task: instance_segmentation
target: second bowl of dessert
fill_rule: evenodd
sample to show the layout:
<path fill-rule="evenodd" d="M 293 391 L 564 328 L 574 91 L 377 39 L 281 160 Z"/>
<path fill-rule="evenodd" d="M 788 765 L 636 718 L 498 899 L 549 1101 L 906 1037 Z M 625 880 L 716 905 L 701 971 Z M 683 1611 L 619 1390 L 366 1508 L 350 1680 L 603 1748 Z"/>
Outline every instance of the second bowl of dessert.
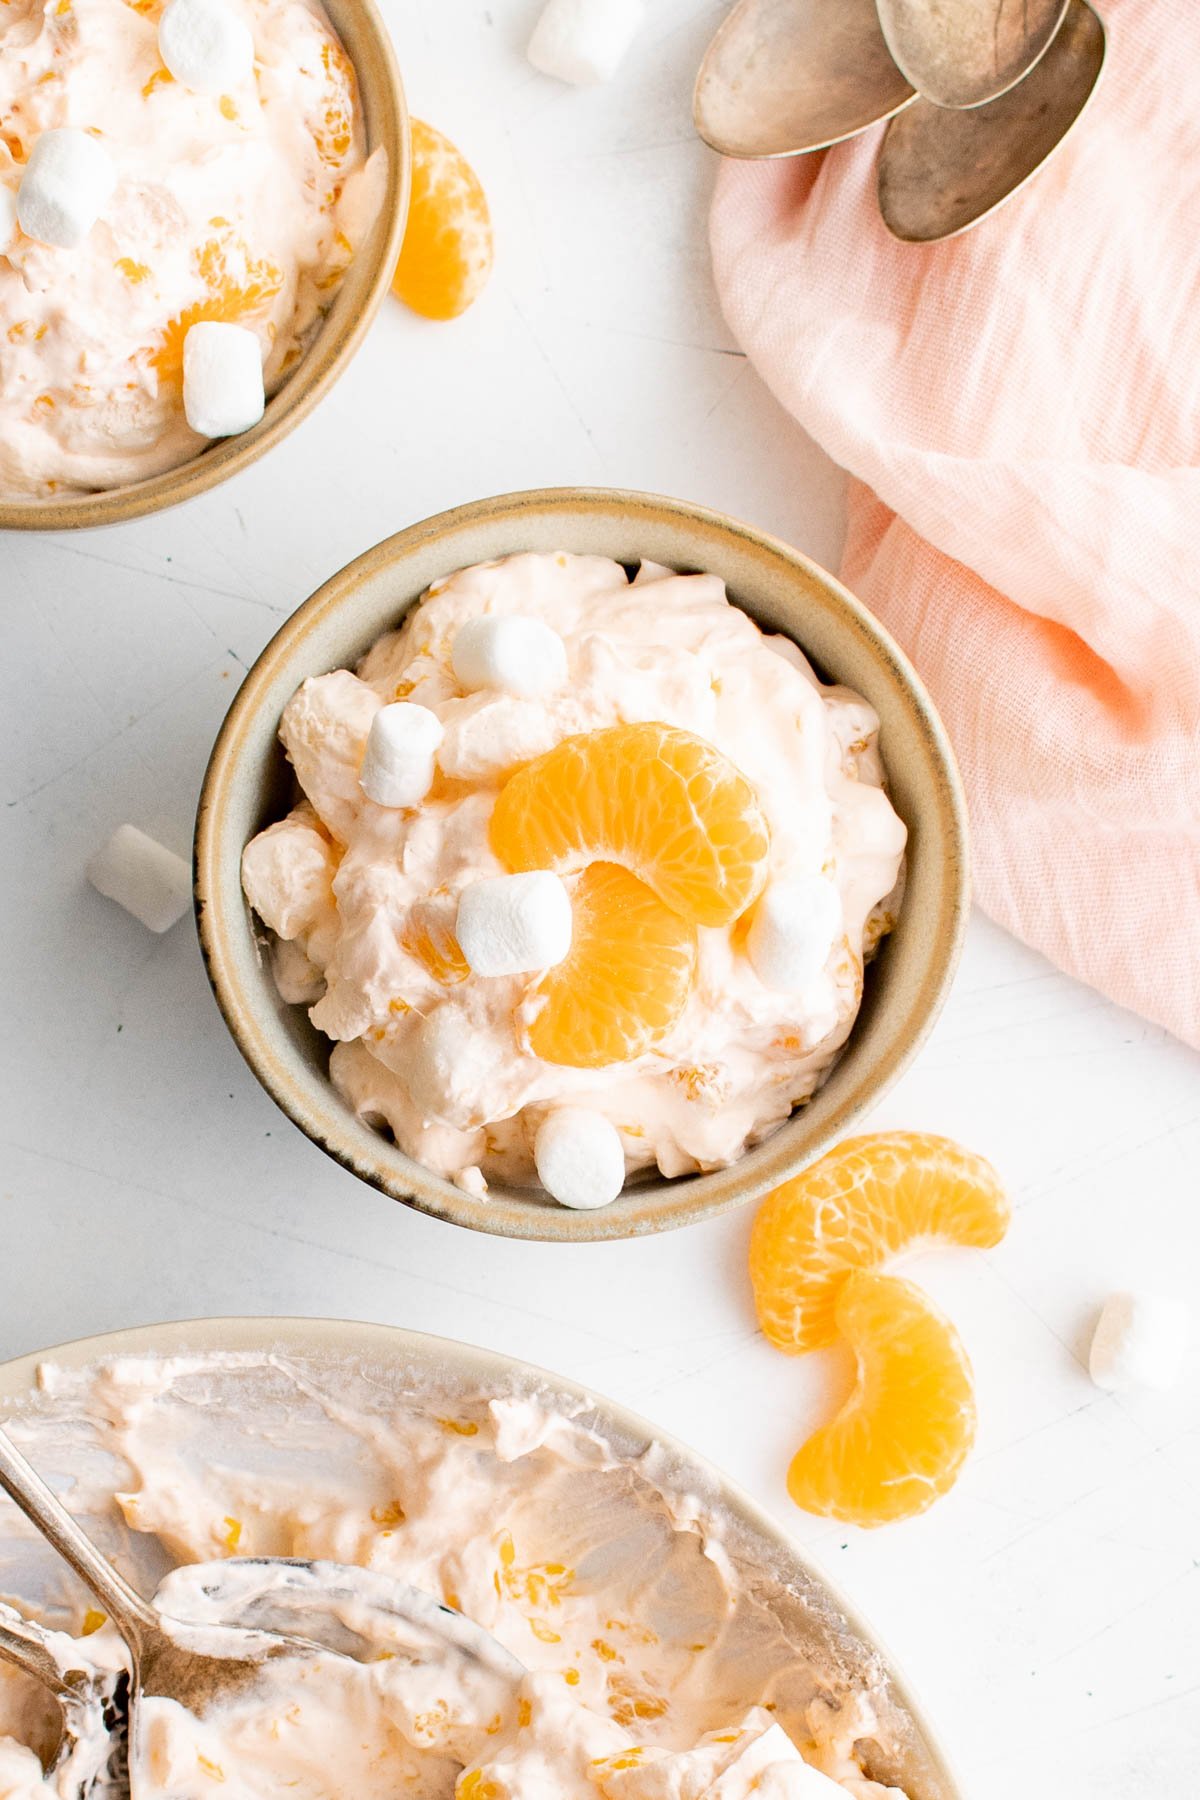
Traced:
<path fill-rule="evenodd" d="M 571 1240 L 632 1235 L 679 1225 L 757 1197 L 797 1172 L 843 1134 L 901 1072 L 931 1027 L 957 962 L 968 902 L 965 809 L 950 747 L 918 678 L 876 621 L 828 574 L 787 546 L 709 510 L 643 494 L 571 489 L 502 496 L 436 517 L 383 542 L 330 580 L 290 618 L 254 665 L 225 719 L 203 787 L 195 840 L 199 937 L 217 1000 L 245 1059 L 285 1112 L 322 1148 L 383 1192 L 454 1222 L 507 1235 Z"/>
<path fill-rule="evenodd" d="M 372 0 L 170 0 L 131 7 L 125 0 L 89 0 L 87 7 L 33 0 L 0 20 L 0 529 L 56 530 L 121 522 L 197 496 L 259 458 L 306 416 L 350 361 L 388 289 L 406 224 L 411 157 L 403 91 L 388 31 Z M 188 338 L 199 325 L 210 366 L 187 405 Z M 221 327 L 220 391 L 212 386 L 213 326 Z"/>

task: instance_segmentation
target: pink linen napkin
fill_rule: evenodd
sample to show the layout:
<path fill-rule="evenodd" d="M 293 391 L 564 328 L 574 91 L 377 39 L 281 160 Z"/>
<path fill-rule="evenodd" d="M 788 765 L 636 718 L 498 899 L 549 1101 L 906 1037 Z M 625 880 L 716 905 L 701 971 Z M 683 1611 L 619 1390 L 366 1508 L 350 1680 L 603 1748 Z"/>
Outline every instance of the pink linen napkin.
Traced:
<path fill-rule="evenodd" d="M 996 920 L 1081 978 L 1200 1046 L 1200 0 L 1108 0 L 1108 61 L 1097 92 L 1068 143 L 1022 194 L 962 238 L 923 248 L 893 241 L 879 219 L 874 188 L 879 129 L 814 159 L 722 165 L 710 224 L 716 279 L 729 323 L 782 403 L 852 476 L 843 577 L 900 640 L 930 688 L 956 746 L 971 803 L 977 898 Z"/>

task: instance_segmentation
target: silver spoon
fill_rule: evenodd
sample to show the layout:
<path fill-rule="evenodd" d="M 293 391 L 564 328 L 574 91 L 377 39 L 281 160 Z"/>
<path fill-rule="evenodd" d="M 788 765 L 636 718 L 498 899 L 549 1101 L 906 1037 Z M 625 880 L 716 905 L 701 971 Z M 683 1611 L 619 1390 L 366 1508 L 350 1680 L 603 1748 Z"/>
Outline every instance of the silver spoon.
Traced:
<path fill-rule="evenodd" d="M 720 153 L 741 158 L 770 158 L 797 155 L 838 142 L 891 115 L 914 100 L 914 90 L 895 65 L 882 35 L 875 0 L 741 0 L 715 35 L 702 61 L 693 96 L 693 119 L 700 136 Z"/>
<path fill-rule="evenodd" d="M 920 100 L 889 124 L 878 161 L 878 197 L 883 220 L 894 236 L 906 241 L 927 243 L 954 236 L 978 222 L 1021 188 L 1062 143 L 1095 89 L 1105 58 L 1104 24 L 1086 0 L 1068 0 L 1068 13 L 1045 55 L 1020 84 L 986 106 L 971 110 L 945 110 Z"/>
<path fill-rule="evenodd" d="M 0 1659 L 14 1666 L 40 1684 L 56 1701 L 60 1715 L 60 1732 L 45 1764 L 46 1776 L 64 1774 L 76 1792 L 85 1796 L 101 1774 L 112 1766 L 123 1710 L 116 1691 L 125 1678 L 117 1675 L 104 1681 L 81 1668 L 64 1667 L 55 1651 L 55 1636 L 0 1602 Z"/>
<path fill-rule="evenodd" d="M 95 1546 L 0 1429 L 0 1486 L 96 1596 L 130 1651 L 129 1716 L 130 1743 L 135 1745 L 138 1703 L 143 1695 L 171 1699 L 196 1715 L 259 1687 L 265 1665 L 273 1661 L 342 1657 L 344 1652 L 305 1638 L 263 1628 L 228 1625 L 218 1618 L 222 1579 L 216 1572 L 198 1590 L 207 1605 L 201 1622 L 166 1617 L 137 1594 Z M 524 1675 L 523 1666 L 480 1627 L 416 1589 L 339 1565 L 266 1558 L 240 1559 L 255 1572 L 248 1586 L 262 1594 L 300 1593 L 308 1601 L 307 1626 L 315 1597 L 327 1590 L 357 1599 L 364 1584 L 370 1587 L 372 1601 L 407 1621 L 427 1640 L 431 1636 L 512 1682 Z M 48 1671 L 34 1644 L 33 1656 L 42 1673 L 28 1661 L 23 1665 L 56 1692 L 57 1667 Z M 202 1579 L 210 1569 L 229 1568 L 225 1563 L 197 1570 Z M 163 1586 L 179 1586 L 179 1570 Z M 74 1728 L 64 1708 L 64 1732 Z"/>
<path fill-rule="evenodd" d="M 996 98 L 1021 81 L 1045 52 L 1062 22 L 1069 0 L 876 0 L 883 37 L 896 64 L 924 99 L 944 108 L 973 108 Z"/>

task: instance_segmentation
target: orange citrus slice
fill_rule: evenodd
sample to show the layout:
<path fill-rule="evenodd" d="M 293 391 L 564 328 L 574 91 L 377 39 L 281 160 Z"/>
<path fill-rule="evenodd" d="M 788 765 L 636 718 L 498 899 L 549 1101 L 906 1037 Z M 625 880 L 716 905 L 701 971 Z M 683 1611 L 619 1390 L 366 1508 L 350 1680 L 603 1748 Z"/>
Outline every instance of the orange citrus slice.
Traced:
<path fill-rule="evenodd" d="M 161 381 L 179 383 L 182 379 L 184 340 L 192 324 L 211 321 L 238 322 L 264 310 L 281 290 L 283 279 L 281 269 L 267 258 L 254 258 L 243 240 L 225 229 L 222 220 L 219 234 L 202 243 L 193 254 L 194 269 L 206 290 L 205 297 L 197 300 L 165 325 L 162 340 L 149 358 Z"/>
<path fill-rule="evenodd" d="M 410 205 L 403 244 L 391 284 L 396 295 L 417 313 L 432 319 L 447 320 L 458 316 L 472 304 L 486 284 L 493 262 L 492 230 L 486 196 L 476 174 L 452 142 L 428 124 L 414 118 L 411 125 L 412 177 Z"/>
<path fill-rule="evenodd" d="M 770 832 L 750 784 L 727 758 L 704 740 L 685 731 L 654 722 L 617 725 L 567 739 L 513 774 L 500 792 L 490 823 L 491 844 L 500 860 L 513 872 L 547 868 L 565 875 L 597 859 L 621 864 L 652 889 L 662 902 L 694 925 L 729 926 L 752 904 L 766 883 Z"/>
<path fill-rule="evenodd" d="M 748 1256 L 759 1326 L 772 1344 L 790 1354 L 829 1345 L 836 1338 L 835 1311 L 842 1285 L 852 1269 L 872 1269 L 924 1240 L 987 1248 L 1002 1240 L 1011 1217 L 1008 1201 L 990 1164 L 944 1137 L 899 1132 L 852 1138 L 766 1197 L 755 1219 Z"/>
<path fill-rule="evenodd" d="M 573 934 L 569 957 L 546 973 L 528 996 L 534 1003 L 527 1035 L 531 1050 L 546 1062 L 583 1068 L 596 1068 L 634 1059 L 667 1035 L 686 1005 L 693 981 L 697 951 L 695 928 L 668 907 L 647 886 L 620 866 L 599 861 L 586 868 L 572 896 Z"/>
<path fill-rule="evenodd" d="M 817 1430 L 794 1456 L 788 1474 L 789 1495 L 802 1509 L 866 1527 L 916 1516 L 947 1492 L 956 1479 L 974 1440 L 976 1419 L 970 1362 L 953 1326 L 911 1282 L 857 1270 L 841 1285 L 836 1308 L 836 1323 L 858 1359 L 855 1390 L 829 1424 Z"/>

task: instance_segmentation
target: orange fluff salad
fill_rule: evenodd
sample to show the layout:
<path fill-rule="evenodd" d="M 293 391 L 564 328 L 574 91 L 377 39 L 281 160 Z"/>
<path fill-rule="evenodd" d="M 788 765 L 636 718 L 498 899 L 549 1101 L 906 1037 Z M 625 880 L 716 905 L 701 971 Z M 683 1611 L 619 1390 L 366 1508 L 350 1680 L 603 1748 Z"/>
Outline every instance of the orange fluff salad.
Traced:
<path fill-rule="evenodd" d="M 675 1176 L 731 1164 L 815 1092 L 848 1036 L 861 1002 L 864 964 L 896 919 L 906 832 L 885 791 L 874 712 L 856 693 L 822 684 L 792 641 L 763 634 L 714 578 L 643 563 L 634 575 L 604 557 L 525 553 L 463 570 L 434 584 L 398 629 L 380 638 L 358 667 L 308 679 L 285 708 L 279 733 L 299 786 L 293 811 L 255 837 L 243 854 L 244 891 L 271 936 L 277 986 L 333 1043 L 330 1078 L 352 1108 L 424 1165 L 480 1195 L 490 1182 L 543 1187 L 568 1205 L 599 1205 L 641 1170 Z"/>
<path fill-rule="evenodd" d="M 16 499 L 119 486 L 172 469 L 202 451 L 207 439 L 188 425 L 183 395 L 186 334 L 197 323 L 235 325 L 254 335 L 268 397 L 298 361 L 374 216 L 375 164 L 368 164 L 354 70 L 316 0 L 143 0 L 10 0 L 0 7 L 0 497 Z M 167 68 L 163 53 L 189 80 L 221 91 L 198 91 Z M 229 54 L 215 56 L 209 28 L 223 34 Z"/>

